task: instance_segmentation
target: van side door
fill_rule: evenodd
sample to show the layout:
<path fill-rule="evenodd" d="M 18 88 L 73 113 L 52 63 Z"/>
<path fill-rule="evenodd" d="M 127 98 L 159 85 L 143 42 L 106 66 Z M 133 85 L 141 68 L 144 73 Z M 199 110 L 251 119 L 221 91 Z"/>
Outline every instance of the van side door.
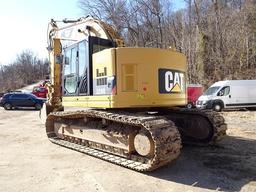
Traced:
<path fill-rule="evenodd" d="M 230 86 L 225 86 L 217 93 L 218 99 L 222 100 L 223 104 L 224 104 L 224 108 L 232 102 L 232 98 L 230 92 Z"/>

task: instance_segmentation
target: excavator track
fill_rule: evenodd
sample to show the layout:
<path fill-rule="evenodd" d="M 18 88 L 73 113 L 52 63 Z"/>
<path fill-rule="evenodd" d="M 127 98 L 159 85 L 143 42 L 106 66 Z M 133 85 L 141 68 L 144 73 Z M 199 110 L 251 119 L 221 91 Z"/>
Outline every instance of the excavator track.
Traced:
<path fill-rule="evenodd" d="M 223 139 L 226 134 L 227 126 L 223 117 L 217 112 L 210 110 L 187 109 L 183 108 L 182 109 L 178 108 L 177 109 L 173 108 L 174 109 L 168 109 L 160 110 L 159 114 L 174 122 L 178 129 L 181 135 L 182 143 L 188 144 L 199 145 L 213 145 Z M 195 137 L 198 133 L 198 138 Z M 205 135 L 201 134 L 205 133 Z"/>
<path fill-rule="evenodd" d="M 54 143 L 80 152 L 105 160 L 118 165 L 138 171 L 151 171 L 168 163 L 175 159 L 179 156 L 181 147 L 181 140 L 179 132 L 177 128 L 173 122 L 161 116 L 152 116 L 144 114 L 135 114 L 118 111 L 111 112 L 100 110 L 94 110 L 90 109 L 85 111 L 55 112 L 49 114 L 46 121 L 46 130 L 49 140 Z M 106 122 L 111 122 L 111 126 L 114 127 L 119 126 L 117 130 L 109 128 L 106 132 L 117 132 L 125 137 L 125 133 L 127 130 L 131 133 L 137 133 L 140 131 L 148 132 L 151 136 L 154 148 L 152 155 L 148 156 L 142 156 L 135 152 L 131 153 L 127 153 L 127 151 L 120 149 L 101 143 L 75 137 L 62 135 L 60 136 L 55 132 L 54 126 L 56 122 L 67 122 L 71 123 L 80 121 L 82 119 L 86 119 L 86 121 L 91 121 L 97 119 L 102 119 Z"/>
<path fill-rule="evenodd" d="M 138 171 L 151 171 L 168 163 L 177 158 L 180 153 L 181 145 L 181 140 L 183 144 L 204 145 L 215 144 L 219 141 L 226 135 L 227 126 L 222 116 L 218 113 L 210 110 L 202 111 L 194 109 L 187 109 L 174 108 L 170 109 L 161 109 L 156 112 L 151 114 L 146 112 L 142 113 L 136 112 L 135 113 L 120 111 L 116 111 L 90 110 L 70 112 L 55 112 L 48 115 L 46 122 L 46 128 L 48 137 L 51 142 L 92 156 Z M 150 134 L 154 143 L 154 154 L 149 157 L 147 156 L 142 156 L 136 153 L 129 153 L 125 150 L 102 143 L 70 136 L 64 135 L 59 136 L 54 129 L 54 122 L 69 122 L 69 124 L 85 118 L 89 121 L 95 119 L 100 119 L 112 122 L 112 127 L 105 130 L 107 132 L 114 132 L 121 135 L 123 137 L 127 137 L 128 132 L 136 134 L 141 130 L 148 131 Z"/>

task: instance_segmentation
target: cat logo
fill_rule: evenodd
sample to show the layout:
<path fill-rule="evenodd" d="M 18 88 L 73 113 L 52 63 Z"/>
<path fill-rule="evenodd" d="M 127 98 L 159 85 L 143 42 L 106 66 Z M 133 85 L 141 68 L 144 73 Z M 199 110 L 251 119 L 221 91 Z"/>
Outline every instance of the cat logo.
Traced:
<path fill-rule="evenodd" d="M 185 93 L 185 73 L 177 70 L 163 69 L 159 69 L 159 92 L 162 93 Z"/>

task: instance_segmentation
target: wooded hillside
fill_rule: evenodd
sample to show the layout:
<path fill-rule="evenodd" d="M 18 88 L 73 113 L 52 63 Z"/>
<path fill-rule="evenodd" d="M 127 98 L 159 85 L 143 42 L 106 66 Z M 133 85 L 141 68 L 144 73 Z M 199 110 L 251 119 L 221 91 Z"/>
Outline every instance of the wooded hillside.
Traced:
<path fill-rule="evenodd" d="M 159 47 L 164 48 L 171 46 L 182 52 L 187 56 L 188 64 L 188 78 L 190 83 L 200 83 L 206 86 L 218 80 L 231 79 L 256 79 L 256 0 L 186 0 L 186 8 L 178 11 L 173 11 L 172 0 L 135 0 L 131 1 L 127 0 L 79 0 L 80 6 L 85 14 L 91 14 L 114 26 L 124 39 L 127 46 Z"/>
<path fill-rule="evenodd" d="M 45 79 L 45 78 L 48 74 L 48 61 L 46 60 L 44 61 L 37 58 L 32 51 L 27 50 L 18 55 L 17 56 L 16 60 L 12 63 L 8 65 L 0 65 L 0 92 L 4 92 L 17 89 L 29 84 L 31 84 L 39 80 Z"/>

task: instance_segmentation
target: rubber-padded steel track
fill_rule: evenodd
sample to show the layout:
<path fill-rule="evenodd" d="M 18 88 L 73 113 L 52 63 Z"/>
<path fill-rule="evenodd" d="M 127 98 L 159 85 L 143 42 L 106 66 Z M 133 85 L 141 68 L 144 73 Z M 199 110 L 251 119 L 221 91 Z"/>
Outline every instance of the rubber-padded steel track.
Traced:
<path fill-rule="evenodd" d="M 181 145 L 181 141 L 180 136 L 178 130 L 173 122 L 161 116 L 153 116 L 120 112 L 116 111 L 114 112 L 110 112 L 99 110 L 93 110 L 89 110 L 70 112 L 58 112 L 50 113 L 47 118 L 46 123 L 46 131 L 50 141 L 56 144 L 81 152 L 125 167 L 139 171 L 151 171 L 155 169 L 168 163 L 177 158 L 180 153 Z M 77 141 L 75 140 L 66 141 L 57 137 L 54 131 L 54 122 L 63 120 L 68 119 L 80 119 L 85 117 L 105 119 L 114 123 L 116 122 L 129 125 L 133 125 L 135 127 L 140 127 L 146 130 L 150 133 L 154 143 L 155 148 L 153 157 L 149 159 L 144 158 L 139 155 L 133 154 L 128 155 L 127 158 L 117 155 L 110 152 L 102 151 L 102 150 L 82 145 L 86 142 L 71 143 Z M 89 142 L 94 146 L 99 145 Z M 104 144 L 100 144 L 101 146 Z"/>

